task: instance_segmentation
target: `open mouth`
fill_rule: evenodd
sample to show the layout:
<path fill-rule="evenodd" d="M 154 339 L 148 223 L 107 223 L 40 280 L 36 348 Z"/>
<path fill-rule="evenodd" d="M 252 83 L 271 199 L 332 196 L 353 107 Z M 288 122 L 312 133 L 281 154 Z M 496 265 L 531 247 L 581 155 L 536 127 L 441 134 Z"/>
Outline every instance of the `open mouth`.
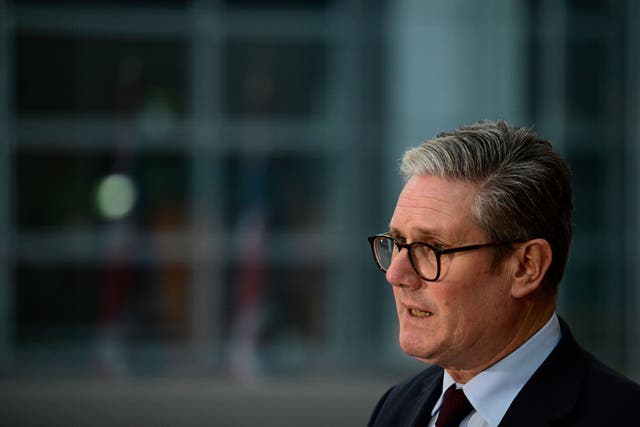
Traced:
<path fill-rule="evenodd" d="M 419 309 L 411 308 L 413 309 L 409 309 L 409 312 L 412 317 L 420 318 L 424 318 L 432 316 L 433 314 L 432 312 L 420 310 Z"/>

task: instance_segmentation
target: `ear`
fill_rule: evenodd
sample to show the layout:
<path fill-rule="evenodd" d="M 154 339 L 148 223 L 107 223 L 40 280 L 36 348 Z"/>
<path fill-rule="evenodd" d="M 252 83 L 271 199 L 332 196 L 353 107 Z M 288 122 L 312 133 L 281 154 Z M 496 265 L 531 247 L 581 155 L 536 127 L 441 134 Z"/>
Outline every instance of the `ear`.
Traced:
<path fill-rule="evenodd" d="M 511 291 L 512 296 L 516 298 L 524 298 L 534 293 L 539 287 L 552 261 L 552 250 L 549 243 L 543 239 L 534 239 L 521 244 L 515 251 L 513 261 L 515 262 L 515 266 Z"/>

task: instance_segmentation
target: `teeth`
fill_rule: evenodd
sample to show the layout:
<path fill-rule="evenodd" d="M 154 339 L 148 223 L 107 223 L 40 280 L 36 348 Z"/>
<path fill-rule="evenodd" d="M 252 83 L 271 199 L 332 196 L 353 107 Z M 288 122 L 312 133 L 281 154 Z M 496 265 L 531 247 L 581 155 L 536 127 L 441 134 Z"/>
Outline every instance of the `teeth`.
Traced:
<path fill-rule="evenodd" d="M 410 309 L 410 312 L 412 316 L 417 317 L 427 317 L 432 315 L 432 313 L 430 312 L 424 311 L 417 309 Z"/>

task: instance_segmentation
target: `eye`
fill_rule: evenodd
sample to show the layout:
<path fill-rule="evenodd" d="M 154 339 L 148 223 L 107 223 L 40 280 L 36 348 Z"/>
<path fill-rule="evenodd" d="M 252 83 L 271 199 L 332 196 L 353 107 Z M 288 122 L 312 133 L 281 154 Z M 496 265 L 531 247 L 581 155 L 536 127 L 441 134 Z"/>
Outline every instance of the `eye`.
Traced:
<path fill-rule="evenodd" d="M 389 237 L 397 241 L 402 244 L 403 244 L 407 243 L 407 239 L 399 234 L 391 232 L 386 234 Z"/>
<path fill-rule="evenodd" d="M 433 242 L 430 244 L 439 250 L 443 251 L 446 247 L 446 245 L 439 242 Z"/>

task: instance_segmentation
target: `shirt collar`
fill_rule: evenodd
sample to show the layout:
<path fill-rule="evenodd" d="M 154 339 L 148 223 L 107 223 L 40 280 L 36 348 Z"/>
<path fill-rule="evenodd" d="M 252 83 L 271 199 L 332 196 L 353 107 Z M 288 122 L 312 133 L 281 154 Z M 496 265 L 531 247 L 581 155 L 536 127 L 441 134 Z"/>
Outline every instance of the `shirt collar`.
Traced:
<path fill-rule="evenodd" d="M 467 397 L 475 409 L 487 422 L 491 426 L 497 426 L 513 401 L 522 388 L 559 342 L 561 335 L 560 325 L 556 314 L 553 314 L 546 324 L 533 336 L 520 347 L 497 363 L 477 375 L 464 385 L 458 384 L 458 387 L 462 386 Z M 444 393 L 455 382 L 445 369 L 444 374 L 442 392 L 432 411 L 432 417 L 439 411 Z"/>

